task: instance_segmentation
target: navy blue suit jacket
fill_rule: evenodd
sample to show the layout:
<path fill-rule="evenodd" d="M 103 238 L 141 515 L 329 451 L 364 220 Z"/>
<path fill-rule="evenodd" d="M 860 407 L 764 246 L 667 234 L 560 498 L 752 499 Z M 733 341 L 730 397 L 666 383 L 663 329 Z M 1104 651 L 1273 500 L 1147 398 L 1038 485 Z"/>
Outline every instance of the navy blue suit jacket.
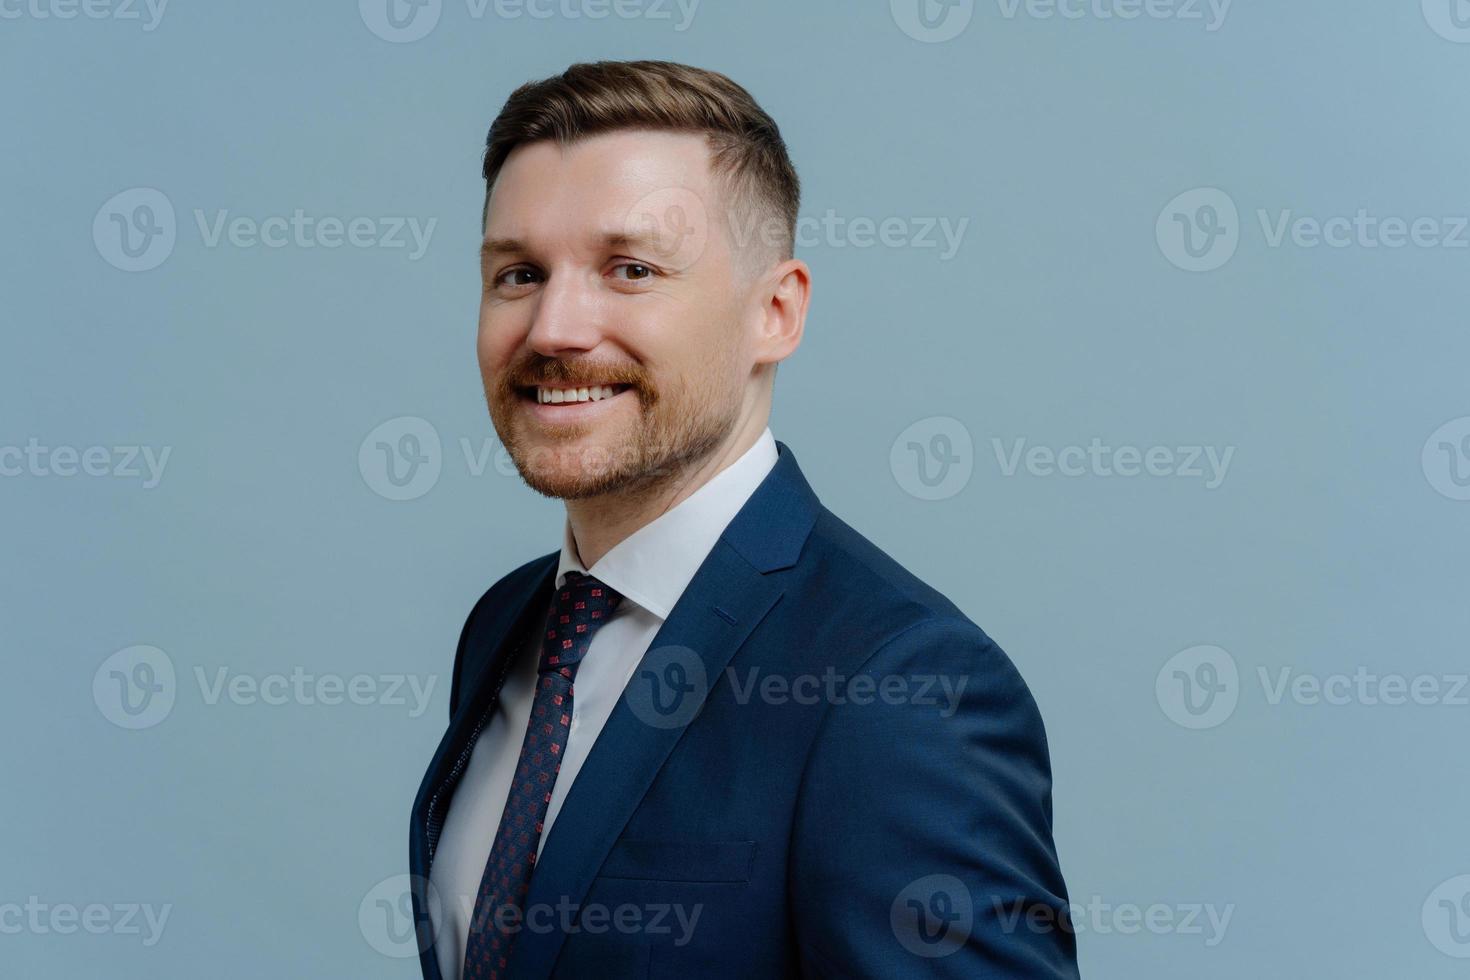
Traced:
<path fill-rule="evenodd" d="M 787 447 L 778 441 L 779 461 L 723 533 L 663 625 L 595 743 L 546 838 L 525 905 L 543 915 L 517 935 L 509 968 L 515 980 L 558 978 L 1076 978 L 1077 970 L 1065 888 L 1053 842 L 1049 755 L 1040 714 L 1020 675 L 1000 648 L 943 595 L 921 582 L 820 504 Z M 512 571 L 487 591 L 468 616 L 456 654 L 447 731 L 428 768 L 413 807 L 410 858 L 423 976 L 439 980 L 427 909 L 429 868 L 454 789 L 518 644 L 546 613 L 559 554 L 554 552 Z"/>

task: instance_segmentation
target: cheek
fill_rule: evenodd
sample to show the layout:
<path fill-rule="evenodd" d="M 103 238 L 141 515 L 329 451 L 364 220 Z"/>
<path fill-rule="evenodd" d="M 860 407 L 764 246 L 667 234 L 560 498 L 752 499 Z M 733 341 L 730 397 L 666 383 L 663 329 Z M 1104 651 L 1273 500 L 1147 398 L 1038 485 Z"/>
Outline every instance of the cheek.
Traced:
<path fill-rule="evenodd" d="M 506 311 L 482 304 L 479 316 L 476 347 L 479 361 L 483 369 L 497 370 L 506 366 L 511 361 L 522 334 L 518 332 L 513 317 L 507 316 Z"/>
<path fill-rule="evenodd" d="M 632 348 L 646 353 L 648 357 L 676 373 L 703 377 L 727 363 L 731 346 L 736 342 L 736 325 L 728 308 L 702 297 L 698 302 L 671 303 L 654 309 L 651 305 L 617 321 L 620 333 Z"/>
<path fill-rule="evenodd" d="M 731 374 L 748 355 L 745 348 L 747 327 L 741 320 L 742 311 L 732 303 L 711 303 L 701 310 L 688 334 L 689 350 L 684 353 L 697 359 L 696 369 L 706 376 Z"/>

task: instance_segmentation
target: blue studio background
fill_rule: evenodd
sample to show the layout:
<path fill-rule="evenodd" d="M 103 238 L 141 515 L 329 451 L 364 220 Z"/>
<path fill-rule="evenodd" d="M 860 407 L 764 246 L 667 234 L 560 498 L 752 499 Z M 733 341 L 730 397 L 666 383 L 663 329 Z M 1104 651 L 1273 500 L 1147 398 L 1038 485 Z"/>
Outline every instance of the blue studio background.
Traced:
<path fill-rule="evenodd" d="M 800 255 L 814 268 L 814 300 L 803 347 L 781 368 L 772 423 L 828 506 L 964 609 L 1010 653 L 1042 706 L 1054 763 L 1057 843 L 1074 905 L 1084 977 L 1456 978 L 1470 965 L 1466 545 L 1470 524 L 1470 126 L 1470 3 L 1240 0 L 865 0 L 853 3 L 696 0 L 372 0 L 316 4 L 119 0 L 0 0 L 0 537 L 0 975 L 8 977 L 417 977 L 399 915 L 409 804 L 444 725 L 453 648 L 469 605 L 503 572 L 559 546 L 562 508 L 523 487 L 495 442 L 474 361 L 480 156 L 487 126 L 512 87 L 584 59 L 658 57 L 721 70 L 747 87 L 780 124 L 805 185 Z M 414 449 L 417 470 L 389 469 L 378 444 Z"/>

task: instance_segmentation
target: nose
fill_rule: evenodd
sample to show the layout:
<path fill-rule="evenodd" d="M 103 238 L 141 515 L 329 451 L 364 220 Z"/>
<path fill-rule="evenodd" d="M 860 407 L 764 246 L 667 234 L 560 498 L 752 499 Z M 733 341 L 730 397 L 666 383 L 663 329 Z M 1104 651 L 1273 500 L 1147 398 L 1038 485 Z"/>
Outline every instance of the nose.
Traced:
<path fill-rule="evenodd" d="M 573 273 L 550 276 L 536 296 L 536 307 L 526 341 L 528 347 L 546 357 L 558 357 L 570 352 L 592 350 L 604 337 L 604 318 L 594 290 Z"/>

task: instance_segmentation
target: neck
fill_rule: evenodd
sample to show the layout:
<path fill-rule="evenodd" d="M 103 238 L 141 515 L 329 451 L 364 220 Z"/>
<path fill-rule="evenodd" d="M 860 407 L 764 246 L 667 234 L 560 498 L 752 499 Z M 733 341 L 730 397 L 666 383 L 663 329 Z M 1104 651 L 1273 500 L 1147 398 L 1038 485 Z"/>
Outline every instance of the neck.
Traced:
<path fill-rule="evenodd" d="M 715 450 L 654 487 L 634 491 L 566 501 L 566 511 L 578 556 L 584 567 L 589 569 L 620 542 L 688 498 L 750 449 L 767 426 L 766 417 L 750 417 L 735 428 Z"/>

